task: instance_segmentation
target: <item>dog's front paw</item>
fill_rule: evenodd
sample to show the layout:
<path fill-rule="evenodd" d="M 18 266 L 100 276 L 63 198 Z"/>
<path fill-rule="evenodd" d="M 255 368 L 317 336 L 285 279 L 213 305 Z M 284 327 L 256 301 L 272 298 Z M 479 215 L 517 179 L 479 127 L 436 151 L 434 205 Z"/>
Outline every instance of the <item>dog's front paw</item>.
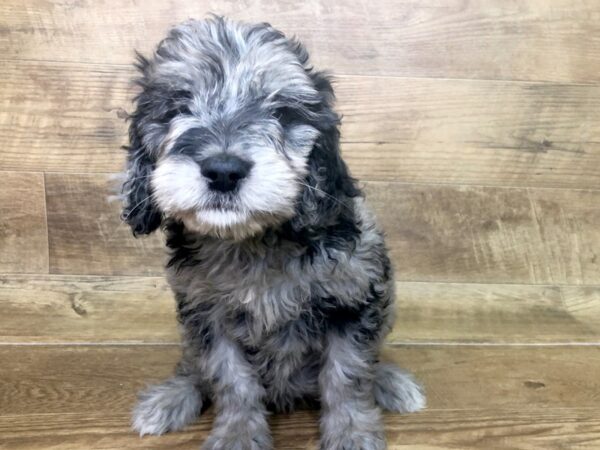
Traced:
<path fill-rule="evenodd" d="M 334 436 L 330 436 L 322 440 L 321 446 L 321 450 L 385 450 L 387 447 L 383 433 L 362 431 L 350 431 Z"/>
<path fill-rule="evenodd" d="M 272 442 L 269 433 L 259 433 L 252 436 L 244 432 L 240 434 L 238 430 L 230 430 L 229 433 L 214 432 L 210 435 L 202 446 L 202 450 L 268 450 L 272 449 Z"/>
<path fill-rule="evenodd" d="M 184 377 L 174 377 L 161 384 L 153 386 L 140 393 L 138 403 L 133 411 L 132 426 L 142 437 L 147 434 L 159 435 L 169 431 L 179 430 L 194 420 L 200 413 L 202 405 L 202 399 L 191 379 Z"/>
<path fill-rule="evenodd" d="M 272 441 L 268 424 L 264 413 L 247 413 L 238 410 L 233 411 L 224 410 L 216 417 L 213 430 L 203 445 L 201 450 L 268 450 L 272 449 Z"/>
<path fill-rule="evenodd" d="M 426 408 L 426 397 L 423 389 L 415 380 L 412 375 L 391 364 L 387 364 L 379 363 L 376 367 L 374 386 L 374 397 L 377 404 L 383 409 L 389 411 L 403 413 L 412 413 Z"/>

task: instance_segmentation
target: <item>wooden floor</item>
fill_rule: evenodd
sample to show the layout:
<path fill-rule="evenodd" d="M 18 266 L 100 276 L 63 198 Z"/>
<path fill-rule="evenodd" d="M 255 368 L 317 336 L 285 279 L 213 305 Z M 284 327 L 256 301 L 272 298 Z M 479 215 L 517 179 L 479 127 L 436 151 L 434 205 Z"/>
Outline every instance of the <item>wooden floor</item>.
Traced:
<path fill-rule="evenodd" d="M 111 185 L 110 176 L 121 169 L 126 135 L 125 112 L 130 110 L 133 49 L 149 52 L 169 26 L 188 17 L 202 18 L 210 11 L 253 21 L 268 21 L 305 41 L 317 66 L 336 74 L 339 108 L 343 115 L 343 151 L 354 175 L 360 178 L 386 232 L 397 274 L 398 320 L 383 355 L 415 373 L 427 388 L 429 409 L 410 416 L 385 415 L 389 449 L 600 449 L 600 2 L 564 0 L 347 0 L 212 1 L 199 0 L 1 0 L 0 15 L 0 449 L 197 449 L 211 427 L 210 412 L 185 432 L 141 439 L 129 429 L 129 413 L 139 388 L 169 375 L 179 354 L 172 299 L 162 275 L 163 248 L 160 236 L 135 241 L 118 219 L 119 206 L 106 200 Z M 276 449 L 316 449 L 318 440 L 316 412 L 271 417 Z"/>

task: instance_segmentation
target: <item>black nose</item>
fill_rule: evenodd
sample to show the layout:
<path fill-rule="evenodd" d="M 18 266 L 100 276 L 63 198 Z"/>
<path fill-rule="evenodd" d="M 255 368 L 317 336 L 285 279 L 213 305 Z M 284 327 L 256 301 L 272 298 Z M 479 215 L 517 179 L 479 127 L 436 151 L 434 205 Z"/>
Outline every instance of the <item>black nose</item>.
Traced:
<path fill-rule="evenodd" d="M 234 190 L 238 185 L 240 180 L 244 179 L 248 174 L 252 164 L 236 156 L 227 154 L 220 154 L 209 157 L 201 162 L 201 174 L 208 179 L 210 189 L 222 192 L 226 192 Z"/>

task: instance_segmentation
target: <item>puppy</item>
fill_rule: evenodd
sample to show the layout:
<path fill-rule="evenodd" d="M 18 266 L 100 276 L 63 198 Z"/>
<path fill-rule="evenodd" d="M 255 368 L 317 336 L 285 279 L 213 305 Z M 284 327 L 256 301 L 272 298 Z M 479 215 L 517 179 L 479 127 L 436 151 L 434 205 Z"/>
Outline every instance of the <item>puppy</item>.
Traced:
<path fill-rule="evenodd" d="M 203 21 L 188 21 L 172 29 L 151 58 L 138 57 L 140 92 L 130 119 L 127 173 L 122 192 L 124 200 L 123 219 L 138 237 L 162 227 L 170 256 L 166 270 L 175 297 L 183 344 L 182 357 L 172 378 L 143 392 L 133 415 L 133 427 L 142 435 L 178 430 L 194 421 L 208 403 L 214 403 L 216 415 L 213 430 L 202 448 L 206 450 L 269 450 L 272 446 L 266 411 L 289 411 L 300 405 L 321 404 L 321 448 L 325 450 L 377 450 L 386 448 L 380 409 L 407 413 L 424 408 L 425 400 L 418 383 L 395 366 L 379 363 L 379 350 L 393 323 L 394 280 L 383 237 L 364 203 L 360 189 L 350 175 L 339 151 L 339 117 L 333 109 L 334 95 L 329 77 L 312 69 L 304 46 L 266 24 L 250 25 L 216 17 Z"/>

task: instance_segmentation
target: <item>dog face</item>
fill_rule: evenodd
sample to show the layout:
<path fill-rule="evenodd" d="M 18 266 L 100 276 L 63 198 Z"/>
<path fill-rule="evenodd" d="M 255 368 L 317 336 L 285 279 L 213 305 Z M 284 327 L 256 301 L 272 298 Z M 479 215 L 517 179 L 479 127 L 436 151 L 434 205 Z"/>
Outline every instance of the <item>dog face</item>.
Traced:
<path fill-rule="evenodd" d="M 338 117 L 332 109 L 333 93 L 328 78 L 307 68 L 308 55 L 302 46 L 266 24 L 248 25 L 216 18 L 206 21 L 191 21 L 174 28 L 160 45 L 152 59 L 139 56 L 137 66 L 142 75 L 137 81 L 141 89 L 130 126 L 130 140 L 127 179 L 123 187 L 125 202 L 123 217 L 137 235 L 152 232 L 166 216 L 183 222 L 188 229 L 226 239 L 242 239 L 292 219 L 302 226 L 314 224 L 319 208 L 340 196 L 351 196 L 354 188 L 338 152 Z"/>

